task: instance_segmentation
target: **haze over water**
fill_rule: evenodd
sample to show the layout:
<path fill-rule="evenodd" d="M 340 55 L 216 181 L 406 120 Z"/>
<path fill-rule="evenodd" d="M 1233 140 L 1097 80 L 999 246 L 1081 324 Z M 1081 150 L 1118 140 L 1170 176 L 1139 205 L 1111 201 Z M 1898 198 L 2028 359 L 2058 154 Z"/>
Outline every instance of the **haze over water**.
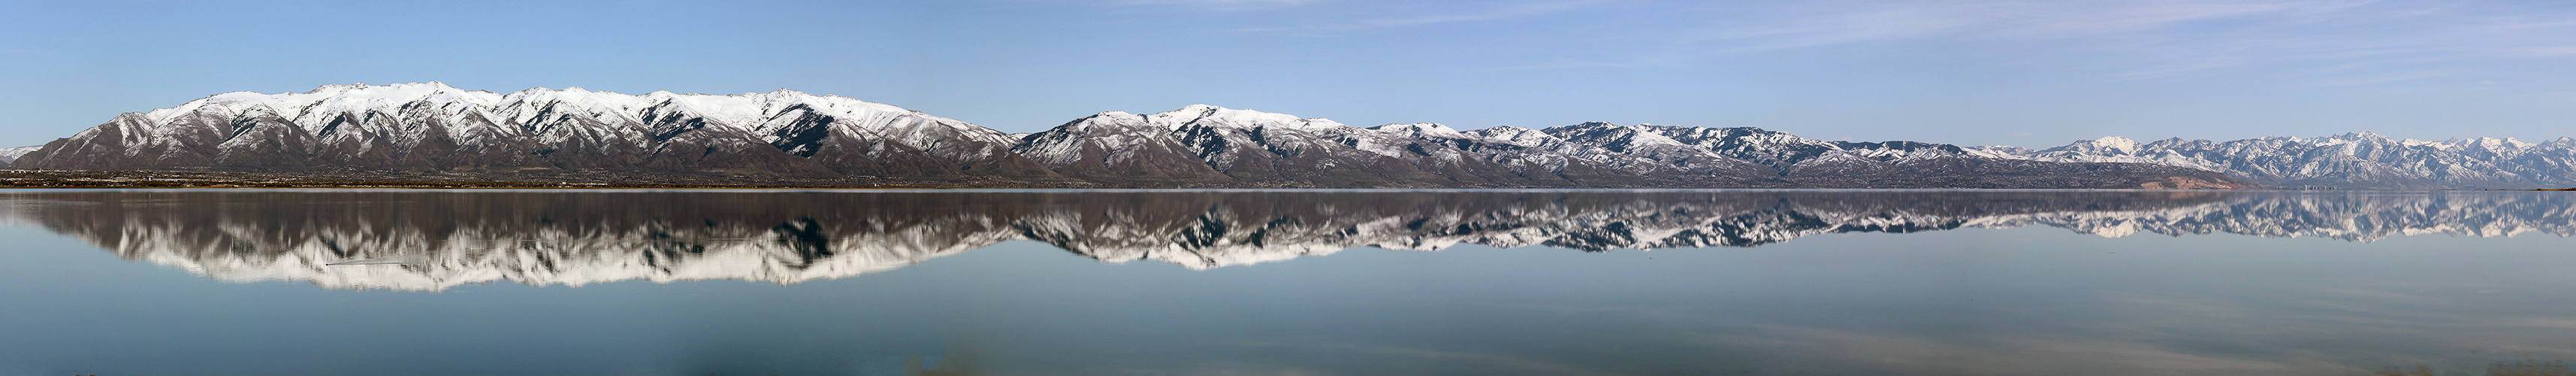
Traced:
<path fill-rule="evenodd" d="M 2544 368 L 2576 351 L 2563 345 L 2576 331 L 2576 256 L 2576 194 L 2564 192 L 1733 191 L 387 191 L 344 190 L 23 191 L 0 192 L 0 311 L 0 374 L 641 374 L 645 375 L 1480 374 L 1593 375 L 1726 374 L 2136 374 L 2355 375 L 2424 369 L 2444 374 L 2490 374 Z"/>

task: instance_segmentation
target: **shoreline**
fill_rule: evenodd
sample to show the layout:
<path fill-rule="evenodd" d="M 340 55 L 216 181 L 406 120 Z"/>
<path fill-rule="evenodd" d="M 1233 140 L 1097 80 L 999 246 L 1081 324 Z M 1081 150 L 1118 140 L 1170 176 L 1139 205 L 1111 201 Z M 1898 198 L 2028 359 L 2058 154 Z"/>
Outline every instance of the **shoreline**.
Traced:
<path fill-rule="evenodd" d="M 2576 191 L 2572 188 L 2502 189 L 2304 189 L 2272 187 L 2229 189 L 2148 187 L 1946 186 L 1932 182 L 1885 182 L 1863 186 L 1797 186 L 1793 184 L 1736 185 L 1727 186 L 1670 184 L 1587 186 L 1406 186 L 1350 187 L 1271 184 L 1228 184 L 1116 185 L 1058 179 L 1051 182 L 987 178 L 937 179 L 868 177 L 828 179 L 787 176 L 712 173 L 696 174 L 633 171 L 551 171 L 532 173 L 401 171 L 255 172 L 247 171 L 98 170 L 0 170 L 0 189 L 444 189 L 535 190 L 702 189 L 713 190 L 971 190 L 1054 189 L 1077 190 L 1202 190 L 1349 189 L 1438 190 L 1715 189 L 1775 190 L 2056 190 L 2278 191 Z"/>
<path fill-rule="evenodd" d="M 0 170 L 0 189 L 571 189 L 828 189 L 832 190 L 1055 189 L 1151 190 L 1264 189 L 1401 189 L 1405 190 L 1574 189 L 1754 189 L 1777 190 L 1890 189 L 2079 190 L 2122 189 L 2192 191 L 2221 190 L 2263 190 L 2267 187 L 2205 187 L 2159 181 L 2123 182 L 2092 179 L 2022 176 L 1999 176 L 1967 181 L 1952 179 L 1903 180 L 1811 179 L 1804 181 L 1773 179 L 1734 184 L 1604 184 L 1592 186 L 1402 185 L 1356 187 L 1292 183 L 1259 183 L 1221 184 L 1202 182 L 1144 182 L 1140 184 L 1111 184 L 1050 177 L 1023 179 L 1000 177 L 893 178 L 872 176 L 823 178 L 720 171 L 690 173 L 620 170 L 473 172 L 346 170 L 310 172 L 277 172 L 194 170 Z"/>

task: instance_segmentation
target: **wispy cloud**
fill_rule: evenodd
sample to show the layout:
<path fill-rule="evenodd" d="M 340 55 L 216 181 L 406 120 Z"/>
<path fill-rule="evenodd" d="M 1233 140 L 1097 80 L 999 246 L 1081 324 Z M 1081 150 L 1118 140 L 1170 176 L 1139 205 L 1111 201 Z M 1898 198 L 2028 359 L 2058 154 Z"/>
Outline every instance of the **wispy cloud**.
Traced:
<path fill-rule="evenodd" d="M 2438 81 L 2478 70 L 2471 67 L 2507 59 L 2576 57 L 2576 9 L 2496 4 L 2427 4 L 2350 0 L 2107 0 L 2095 1 L 1963 0 L 1932 2 L 1840 2 L 1774 6 L 1711 6 L 1698 9 L 1713 20 L 1675 33 L 1674 51 L 1713 60 L 1790 50 L 1841 46 L 1947 44 L 2014 52 L 2013 57 L 2101 71 L 2106 80 L 2161 79 L 2261 71 L 2284 77 L 2301 77 L 2321 86 L 2354 86 Z"/>
<path fill-rule="evenodd" d="M 1560 58 L 1559 60 L 1530 64 L 1483 69 L 1479 71 L 1507 71 L 1594 68 L 1627 68 L 1653 64 L 1655 62 L 1613 62 L 1566 59 Z"/>
<path fill-rule="evenodd" d="M 1379 31 L 1473 24 L 1522 26 L 1559 34 L 1514 37 L 1548 46 L 1492 61 L 1488 71 L 1578 69 L 1689 68 L 1836 48 L 1883 53 L 1877 58 L 1987 59 L 1986 64 L 2030 66 L 2094 76 L 2103 81 L 2152 81 L 2230 76 L 2288 80 L 2323 87 L 2403 85 L 2499 79 L 2488 67 L 2576 57 L 2576 7 L 2551 4 L 2435 3 L 2353 0 L 1830 0 L 1799 2 L 1694 2 L 1655 0 L 1511 0 L 1487 2 L 1284 0 L 1115 0 L 1112 4 L 1209 10 L 1274 9 L 1278 12 L 1240 12 L 1221 32 L 1322 37 L 1372 35 Z M 1947 51 L 1923 46 L 1956 46 Z"/>
<path fill-rule="evenodd" d="M 1412 27 L 1453 23 L 1512 19 L 1566 12 L 1611 2 L 1611 0 L 1553 0 L 1549 1 L 1482 2 L 1467 6 L 1461 6 L 1450 3 L 1435 7 L 1394 7 L 1383 12 L 1398 14 L 1296 25 L 1245 28 L 1234 31 L 1245 32 L 1321 33 Z M 1424 10 L 1420 8 L 1439 8 L 1436 10 Z"/>
<path fill-rule="evenodd" d="M 1867 6 L 1819 6 L 1745 9 L 1719 8 L 1714 11 L 1739 17 L 1695 31 L 1689 41 L 1731 44 L 1743 49 L 1774 49 L 1939 37 L 2044 39 L 2100 36 L 2107 34 L 2149 31 L 2194 22 L 2292 13 L 2296 11 L 2349 6 L 2341 4 L 2301 4 L 2290 2 L 2101 1 L 2087 2 L 1991 0 L 1983 1 L 1913 2 L 1874 4 Z"/>
<path fill-rule="evenodd" d="M 2548 57 L 2576 55 L 2576 46 L 2539 46 L 2535 47 L 2522 47 L 2508 48 L 2501 51 L 2506 54 L 2517 56 L 2536 57 Z"/>
<path fill-rule="evenodd" d="M 1694 37 L 1684 38 L 1688 42 L 1718 42 L 1730 46 L 1732 50 L 1764 50 L 1807 47 L 1926 36 L 1955 31 L 1976 24 L 1971 20 L 1946 16 L 1929 9 L 1909 8 L 1878 10 L 1854 13 L 1828 14 L 1810 16 L 1769 23 L 1732 24 L 1708 28 Z"/>
<path fill-rule="evenodd" d="M 1370 19 L 1357 22 L 1352 26 L 1368 28 L 1403 27 L 1447 23 L 1506 19 L 1549 14 L 1572 10 L 1605 2 L 1605 0 L 1573 0 L 1524 3 L 1511 3 L 1459 13 L 1428 14 L 1403 17 Z"/>
<path fill-rule="evenodd" d="M 2358 86 L 2399 82 L 2405 82 L 2436 79 L 2456 76 L 2456 73 L 2436 70 L 2428 70 L 2424 71 L 2403 71 L 2342 77 L 2337 77 L 2319 81 L 2318 84 L 2326 86 Z"/>
<path fill-rule="evenodd" d="M 2539 105 L 2554 108 L 2576 109 L 2576 91 L 2554 91 L 2541 93 L 2537 95 L 2536 101 Z"/>
<path fill-rule="evenodd" d="M 1126 6 L 1176 6 L 1218 10 L 1245 10 L 1265 8 L 1295 7 L 1317 3 L 1322 0 L 1117 0 L 1111 4 Z"/>

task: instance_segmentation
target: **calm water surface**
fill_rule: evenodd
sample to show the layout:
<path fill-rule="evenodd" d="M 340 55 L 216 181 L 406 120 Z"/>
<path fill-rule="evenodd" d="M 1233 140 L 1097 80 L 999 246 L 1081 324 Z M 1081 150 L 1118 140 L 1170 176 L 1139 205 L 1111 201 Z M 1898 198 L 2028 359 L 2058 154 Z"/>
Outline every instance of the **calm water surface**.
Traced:
<path fill-rule="evenodd" d="M 0 193 L 0 375 L 546 374 L 551 375 L 1354 375 L 1409 374 L 1646 375 L 2124 375 L 2551 374 L 2576 349 L 2576 192 L 1684 191 L 362 191 L 343 190 L 32 191 Z"/>

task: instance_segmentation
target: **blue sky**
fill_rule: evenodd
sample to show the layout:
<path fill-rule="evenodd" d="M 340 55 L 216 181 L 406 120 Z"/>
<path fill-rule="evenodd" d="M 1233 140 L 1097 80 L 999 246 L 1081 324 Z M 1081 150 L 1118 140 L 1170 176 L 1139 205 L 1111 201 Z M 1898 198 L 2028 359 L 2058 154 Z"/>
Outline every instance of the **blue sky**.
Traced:
<path fill-rule="evenodd" d="M 1013 132 L 1036 131 L 1099 111 L 1159 112 L 1197 103 L 1328 118 L 1355 125 L 1434 121 L 1469 130 L 1498 125 L 1545 127 L 1589 121 L 1704 126 L 1755 126 L 1821 139 L 1900 140 L 2041 147 L 2101 136 L 2227 139 L 2372 131 L 2400 138 L 2517 137 L 2535 141 L 2576 134 L 2576 5 L 2562 2 L 2223 1 L 1801 1 L 1509 0 L 1505 1 L 1321 0 L 980 0 L 876 2 L 258 2 L 49 2 L 0 0 L 0 88 L 0 145 L 40 144 L 127 112 L 166 107 L 224 91 L 301 92 L 322 84 L 442 81 L 461 88 L 506 92 L 532 87 L 569 87 L 635 93 L 663 90 L 722 94 L 792 89 L 892 104 Z"/>

